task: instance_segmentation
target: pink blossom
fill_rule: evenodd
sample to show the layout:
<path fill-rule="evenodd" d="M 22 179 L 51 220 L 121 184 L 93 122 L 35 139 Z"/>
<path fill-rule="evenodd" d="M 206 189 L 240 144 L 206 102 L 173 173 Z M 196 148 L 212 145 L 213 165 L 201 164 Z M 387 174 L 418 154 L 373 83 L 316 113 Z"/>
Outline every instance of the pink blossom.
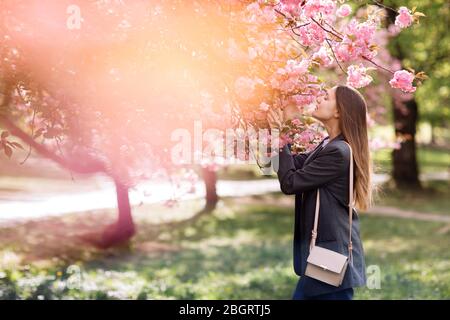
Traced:
<path fill-rule="evenodd" d="M 341 17 L 345 17 L 349 15 L 352 11 L 351 7 L 347 4 L 343 4 L 345 5 L 340 6 L 338 10 L 336 12 L 337 15 Z"/>
<path fill-rule="evenodd" d="M 246 7 L 247 13 L 247 22 L 251 23 L 260 24 L 267 24 L 274 23 L 276 20 L 276 13 L 271 6 L 264 6 L 261 8 L 260 4 L 257 2 L 253 2 Z"/>
<path fill-rule="evenodd" d="M 266 103 L 264 102 L 262 102 L 259 107 L 260 110 L 266 112 L 268 111 L 270 106 Z"/>
<path fill-rule="evenodd" d="M 344 61 L 342 62 L 353 60 L 357 58 L 358 56 L 358 52 L 356 47 L 350 39 L 345 36 L 344 40 L 339 43 L 334 47 L 334 51 L 339 61 Z"/>
<path fill-rule="evenodd" d="M 297 80 L 294 78 L 290 78 L 284 81 L 283 81 L 279 87 L 281 90 L 282 91 L 286 93 L 294 91 L 296 87 L 298 80 Z"/>
<path fill-rule="evenodd" d="M 322 131 L 318 130 L 318 126 L 312 125 L 307 128 L 303 128 L 302 131 L 291 130 L 288 135 L 292 137 L 291 143 L 293 144 L 291 148 L 292 153 L 296 153 L 301 152 L 310 151 L 316 147 L 318 142 L 325 137 Z"/>
<path fill-rule="evenodd" d="M 292 76 L 297 76 L 303 74 L 307 72 L 310 64 L 310 61 L 305 59 L 299 61 L 290 59 L 291 60 L 288 60 L 284 69 L 284 70 Z"/>
<path fill-rule="evenodd" d="M 352 19 L 349 23 L 346 28 L 346 34 L 350 34 L 354 36 L 356 38 L 355 41 L 369 42 L 373 39 L 376 29 L 376 24 L 373 23 L 369 21 L 364 22 L 360 23 L 355 19 Z"/>
<path fill-rule="evenodd" d="M 335 1 L 329 0 L 308 0 L 304 6 L 303 8 L 305 16 L 309 18 L 313 17 L 318 14 L 321 13 L 326 16 L 332 14 L 335 7 Z"/>
<path fill-rule="evenodd" d="M 278 68 L 276 72 L 272 76 L 270 80 L 271 87 L 275 89 L 278 89 L 286 93 L 291 92 L 297 89 L 297 87 L 301 85 L 299 81 L 299 76 L 303 75 L 307 75 L 308 69 L 310 65 L 310 60 L 306 59 L 300 60 L 292 60 L 288 60 L 284 68 Z"/>
<path fill-rule="evenodd" d="M 306 94 L 299 94 L 292 96 L 292 97 L 298 107 L 301 107 L 309 104 L 313 102 L 314 100 L 314 95 L 312 94 L 304 95 Z"/>
<path fill-rule="evenodd" d="M 299 5 L 302 0 L 281 0 L 280 3 L 280 7 L 281 11 L 289 13 L 291 16 L 295 16 L 299 15 L 300 11 L 300 7 Z"/>
<path fill-rule="evenodd" d="M 405 28 L 409 27 L 412 23 L 413 21 L 413 17 L 410 12 L 409 9 L 403 6 L 401 7 L 400 7 L 398 11 L 399 13 L 395 20 L 395 25 L 401 28 Z"/>
<path fill-rule="evenodd" d="M 369 21 L 359 23 L 356 19 L 352 19 L 347 25 L 344 33 L 345 35 L 342 41 L 335 45 L 335 53 L 339 60 L 344 61 L 351 61 L 363 56 L 372 59 L 378 52 L 370 50 L 370 46 L 372 45 L 376 29 L 376 25 Z"/>
<path fill-rule="evenodd" d="M 282 3 L 285 5 L 298 6 L 302 0 L 281 0 L 281 4 Z"/>
<path fill-rule="evenodd" d="M 250 47 L 248 49 L 248 57 L 252 60 L 258 56 L 258 50 L 256 48 Z"/>
<path fill-rule="evenodd" d="M 367 70 L 362 64 L 358 64 L 360 65 L 350 65 L 347 70 L 348 75 L 347 78 L 347 84 L 355 88 L 359 88 L 367 86 L 373 80 L 372 77 L 366 74 Z"/>
<path fill-rule="evenodd" d="M 279 138 L 279 145 L 280 149 L 285 145 L 292 142 L 292 138 L 285 134 L 281 134 Z"/>
<path fill-rule="evenodd" d="M 406 92 L 410 93 L 415 92 L 416 88 L 416 87 L 412 86 L 412 83 L 415 77 L 414 74 L 409 72 L 405 70 L 399 70 L 401 71 L 396 71 L 393 78 L 388 82 L 391 86 L 391 87 L 400 89 L 404 92 Z"/>
<path fill-rule="evenodd" d="M 227 52 L 229 56 L 233 59 L 238 60 L 244 60 L 247 58 L 245 52 L 240 48 L 239 47 L 235 39 L 231 38 L 229 39 L 228 40 L 228 45 Z"/>
<path fill-rule="evenodd" d="M 251 79 L 246 77 L 239 77 L 235 82 L 235 89 L 238 96 L 245 100 L 248 100 L 253 97 L 254 92 L 255 88 L 255 84 L 254 80 Z"/>
<path fill-rule="evenodd" d="M 308 24 L 309 36 L 310 38 L 313 43 L 320 44 L 323 42 L 326 36 L 325 31 L 318 25 L 314 23 L 309 25 Z"/>
<path fill-rule="evenodd" d="M 388 31 L 389 36 L 394 37 L 398 35 L 401 31 L 401 28 L 400 28 L 394 24 L 390 24 L 387 29 Z"/>
<path fill-rule="evenodd" d="M 280 135 L 281 143 L 292 142 L 292 150 L 303 150 L 309 147 L 317 135 L 314 131 L 306 132 L 313 128 L 311 123 L 306 117 L 315 107 L 317 98 L 321 96 L 320 92 L 326 85 L 312 74 L 320 74 L 320 68 L 335 66 L 334 54 L 347 72 L 347 84 L 355 88 L 370 87 L 373 82 L 371 71 L 375 69 L 363 60 L 368 58 L 381 65 L 388 65 L 391 70 L 401 70 L 401 66 L 394 68 L 396 61 L 384 53 L 390 37 L 401 30 L 403 26 L 411 25 L 420 15 L 405 8 L 399 9 L 397 22 L 379 31 L 382 16 L 379 11 L 361 4 L 359 11 L 349 2 L 338 0 L 282 0 L 278 1 L 254 0 L 247 2 L 237 1 L 236 9 L 245 9 L 232 18 L 236 23 L 238 32 L 245 32 L 246 40 L 237 36 L 235 41 L 230 41 L 228 49 L 232 58 L 239 61 L 243 78 L 236 80 L 236 92 L 246 103 L 241 104 L 244 121 L 257 121 L 257 125 L 266 126 L 258 120 L 267 118 L 267 112 L 273 109 L 282 109 L 288 106 L 298 110 L 302 116 L 289 122 L 290 127 L 287 135 Z M 405 82 L 405 76 L 400 71 L 390 82 L 391 86 L 411 91 L 416 89 L 412 86 L 413 80 Z M 380 102 L 376 101 L 373 106 L 378 112 L 367 116 L 367 124 L 372 125 L 379 116 L 378 111 Z M 291 36 L 307 49 L 302 53 L 292 41 Z M 332 37 L 324 28 L 336 32 L 340 37 Z M 255 75 L 259 75 L 264 82 L 261 88 Z M 376 100 L 382 92 L 374 92 L 371 96 Z M 394 94 L 412 96 L 395 89 Z M 324 42 L 327 37 L 331 48 Z M 274 15 L 275 9 L 282 12 Z M 265 69 L 265 64 L 273 67 Z M 375 140 L 374 145 L 381 145 Z"/>
<path fill-rule="evenodd" d="M 310 23 L 310 24 L 304 26 L 298 29 L 296 32 L 299 38 L 299 42 L 303 45 L 305 46 L 309 46 L 312 44 L 320 44 L 324 41 L 326 36 L 325 32 L 321 27 L 314 23 Z"/>
<path fill-rule="evenodd" d="M 327 48 L 322 46 L 318 51 L 313 54 L 312 59 L 319 60 L 320 64 L 326 67 L 330 66 L 333 62 L 327 50 Z"/>

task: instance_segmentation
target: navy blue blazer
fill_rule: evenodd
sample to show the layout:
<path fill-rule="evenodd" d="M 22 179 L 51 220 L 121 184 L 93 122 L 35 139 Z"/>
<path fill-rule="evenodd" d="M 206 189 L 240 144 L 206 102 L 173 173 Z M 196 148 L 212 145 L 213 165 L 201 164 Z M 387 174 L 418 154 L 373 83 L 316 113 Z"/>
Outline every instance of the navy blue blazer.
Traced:
<path fill-rule="evenodd" d="M 316 245 L 335 251 L 348 256 L 349 227 L 348 214 L 349 180 L 349 167 L 350 151 L 341 133 L 322 148 L 323 140 L 312 152 L 292 155 L 287 145 L 283 147 L 279 155 L 279 166 L 277 174 L 282 192 L 288 195 L 295 195 L 295 218 L 293 248 L 294 262 L 294 270 L 297 275 L 304 277 L 304 292 L 306 296 L 311 296 L 329 293 L 348 288 L 366 285 L 366 275 L 364 253 L 360 235 L 360 226 L 357 211 L 353 210 L 352 242 L 353 248 L 353 264 L 349 264 L 341 286 L 337 287 L 327 284 L 304 275 L 313 226 L 317 191 L 320 187 L 320 206 Z"/>

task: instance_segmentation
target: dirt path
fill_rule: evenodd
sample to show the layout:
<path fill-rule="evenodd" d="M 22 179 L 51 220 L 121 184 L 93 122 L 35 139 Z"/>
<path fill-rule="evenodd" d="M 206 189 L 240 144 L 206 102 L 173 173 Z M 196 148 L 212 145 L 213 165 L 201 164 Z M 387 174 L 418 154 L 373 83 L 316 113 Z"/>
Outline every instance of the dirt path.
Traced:
<path fill-rule="evenodd" d="M 110 179 L 104 176 L 93 176 L 88 179 L 72 181 L 49 179 L 36 179 L 24 177 L 0 177 L 0 225 L 7 222 L 31 219 L 37 219 L 102 209 L 116 209 L 116 199 L 115 188 Z M 258 179 L 256 180 L 219 180 L 217 184 L 217 192 L 220 197 L 243 197 L 257 195 L 263 196 L 268 193 L 280 191 L 278 179 Z M 172 198 L 175 192 L 170 183 L 166 181 L 149 181 L 139 185 L 130 191 L 130 202 L 132 206 L 143 204 L 150 204 L 161 203 Z M 203 182 L 199 181 L 196 185 L 194 192 L 177 191 L 179 200 L 203 199 L 205 195 Z M 386 181 L 389 177 L 388 175 L 374 174 L 374 183 L 380 184 Z M 442 172 L 434 176 L 423 176 L 424 181 L 429 178 L 450 179 L 448 172 Z M 180 189 L 185 190 L 192 189 L 190 184 L 186 184 Z"/>
<path fill-rule="evenodd" d="M 369 214 L 387 216 L 400 217 L 398 218 L 413 219 L 427 221 L 439 222 L 450 223 L 450 216 L 421 212 L 409 210 L 405 210 L 394 207 L 384 206 L 375 206 L 366 212 Z"/>

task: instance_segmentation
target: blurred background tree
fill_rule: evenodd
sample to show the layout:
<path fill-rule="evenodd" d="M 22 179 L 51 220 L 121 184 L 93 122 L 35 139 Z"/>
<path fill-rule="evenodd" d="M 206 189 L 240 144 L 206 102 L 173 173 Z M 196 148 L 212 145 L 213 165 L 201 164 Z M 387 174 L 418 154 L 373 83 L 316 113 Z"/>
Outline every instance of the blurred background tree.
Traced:
<path fill-rule="evenodd" d="M 450 2 L 443 0 L 429 1 L 407 0 L 396 0 L 392 1 L 375 1 L 381 6 L 385 6 L 397 10 L 401 6 L 406 6 L 410 8 L 416 7 L 427 16 L 421 20 L 420 25 L 415 25 L 391 39 L 388 47 L 392 55 L 400 60 L 403 68 L 409 68 L 424 71 L 429 77 L 410 99 L 403 101 L 393 96 L 393 117 L 396 137 L 403 140 L 399 149 L 393 150 L 392 156 L 393 166 L 392 175 L 398 187 L 420 187 L 419 170 L 417 161 L 416 138 L 417 127 L 420 122 L 427 122 L 431 125 L 432 142 L 436 142 L 436 131 L 440 128 L 448 128 L 450 116 L 449 100 L 450 94 L 450 35 L 448 31 L 450 24 Z M 397 12 L 387 9 L 389 24 L 394 23 Z"/>

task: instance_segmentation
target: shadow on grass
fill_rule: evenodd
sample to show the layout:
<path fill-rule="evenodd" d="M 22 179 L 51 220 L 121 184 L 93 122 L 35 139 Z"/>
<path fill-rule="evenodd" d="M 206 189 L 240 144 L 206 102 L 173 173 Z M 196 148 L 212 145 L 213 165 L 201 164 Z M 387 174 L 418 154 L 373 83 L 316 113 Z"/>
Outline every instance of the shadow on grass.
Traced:
<path fill-rule="evenodd" d="M 269 239 L 284 238 L 292 232 L 294 220 L 293 213 L 286 209 L 274 207 L 269 208 L 252 205 L 254 206 L 229 207 L 225 210 L 231 210 L 235 213 L 231 215 L 223 214 L 220 210 L 204 215 L 191 224 L 172 224 L 168 226 L 162 226 L 156 231 L 154 225 L 148 226 L 144 225 L 140 226 L 140 234 L 144 238 L 149 234 L 153 234 L 153 239 L 162 237 L 176 243 L 183 241 L 200 241 L 212 237 L 222 237 L 231 238 L 236 237 L 239 233 L 246 232 L 250 233 L 254 236 Z"/>
<path fill-rule="evenodd" d="M 80 261 L 67 261 L 63 264 L 44 267 L 32 266 L 27 270 L 7 271 L 0 284 L 12 294 L 22 298 L 36 298 L 40 295 L 45 298 L 110 299 L 124 298 L 143 299 L 289 299 L 298 279 L 292 268 L 293 209 L 254 205 L 233 205 L 233 201 L 226 201 L 212 214 L 202 216 L 188 225 L 173 225 L 156 230 L 151 224 L 141 223 L 138 235 L 127 249 L 98 253 Z M 361 215 L 361 229 L 367 264 L 378 266 L 381 272 L 381 288 L 371 290 L 363 288 L 357 290 L 356 299 L 441 299 L 450 297 L 450 236 L 446 233 L 439 233 L 442 224 L 436 223 Z M 81 275 L 78 286 L 67 287 L 73 274 L 68 273 L 68 264 L 77 262 Z"/>

